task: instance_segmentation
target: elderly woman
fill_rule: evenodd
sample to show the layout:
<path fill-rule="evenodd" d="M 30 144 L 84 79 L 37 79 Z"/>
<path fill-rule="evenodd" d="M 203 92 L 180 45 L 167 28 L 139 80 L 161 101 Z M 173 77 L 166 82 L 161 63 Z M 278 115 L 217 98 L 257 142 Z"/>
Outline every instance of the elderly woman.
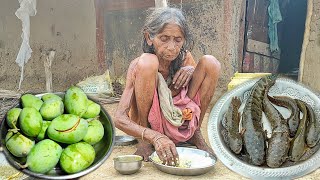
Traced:
<path fill-rule="evenodd" d="M 148 162 L 148 156 L 155 150 L 162 161 L 170 165 L 177 163 L 178 157 L 176 149 L 176 145 L 181 142 L 186 142 L 213 154 L 213 151 L 206 143 L 201 133 L 200 128 L 205 114 L 216 87 L 220 71 L 220 64 L 212 55 L 205 55 L 199 59 L 198 63 L 195 62 L 190 52 L 193 45 L 193 41 L 184 16 L 180 10 L 175 8 L 162 8 L 156 9 L 147 17 L 145 25 L 143 29 L 143 54 L 132 61 L 127 72 L 126 85 L 117 109 L 115 117 L 115 123 L 116 127 L 128 134 L 138 138 L 137 150 L 135 154 L 143 156 L 144 160 Z"/>

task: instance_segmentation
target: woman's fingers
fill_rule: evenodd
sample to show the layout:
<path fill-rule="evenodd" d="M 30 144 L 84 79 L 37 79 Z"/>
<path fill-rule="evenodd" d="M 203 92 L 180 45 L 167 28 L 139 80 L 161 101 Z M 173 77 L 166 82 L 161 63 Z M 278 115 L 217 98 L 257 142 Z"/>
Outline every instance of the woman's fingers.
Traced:
<path fill-rule="evenodd" d="M 173 79 L 172 83 L 175 85 L 177 84 L 177 81 L 180 75 L 182 70 L 181 69 L 177 71 L 174 76 Z"/>
<path fill-rule="evenodd" d="M 167 164 L 167 165 L 172 166 L 176 165 L 175 164 L 173 160 L 174 160 L 173 157 L 173 155 L 171 151 L 170 147 L 167 147 L 165 151 L 166 155 L 166 159 L 165 157 Z"/>
<path fill-rule="evenodd" d="M 182 87 L 186 87 L 187 86 L 189 82 L 192 77 L 193 71 L 192 69 L 186 70 L 180 69 L 182 70 L 180 70 L 175 74 L 173 82 L 174 82 L 174 85 L 175 89 L 178 89 Z"/>
<path fill-rule="evenodd" d="M 191 79 L 192 77 L 193 72 L 189 71 L 191 72 L 186 73 L 188 74 L 186 79 L 183 85 L 183 87 L 186 87 Z"/>
<path fill-rule="evenodd" d="M 155 145 L 156 151 L 160 160 L 165 164 L 171 166 L 177 165 L 178 157 L 178 155 L 176 150 L 175 145 L 170 139 L 166 138 L 162 138 L 158 140 Z"/>
<path fill-rule="evenodd" d="M 164 150 L 158 150 L 156 151 L 159 158 L 162 162 L 164 164 L 166 164 L 167 160 L 166 162 L 166 154 L 162 151 Z"/>
<path fill-rule="evenodd" d="M 176 72 L 176 73 L 173 78 L 173 82 L 175 90 L 176 89 L 178 89 L 182 87 L 186 87 L 191 79 L 192 78 L 193 70 L 194 72 L 194 67 L 192 66 L 185 66 L 181 68 L 180 69 L 180 70 Z"/>
<path fill-rule="evenodd" d="M 171 146 L 170 148 L 173 156 L 173 161 L 176 166 L 179 165 L 179 155 L 178 154 L 175 146 Z"/>

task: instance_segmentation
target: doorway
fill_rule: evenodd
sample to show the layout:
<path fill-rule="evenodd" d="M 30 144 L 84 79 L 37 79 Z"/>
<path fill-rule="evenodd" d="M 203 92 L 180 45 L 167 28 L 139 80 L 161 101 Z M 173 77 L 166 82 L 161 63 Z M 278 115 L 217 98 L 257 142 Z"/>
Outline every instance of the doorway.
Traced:
<path fill-rule="evenodd" d="M 281 50 L 280 61 L 278 72 L 284 74 L 298 80 L 300 58 L 301 52 L 304 35 L 305 27 L 305 23 L 307 11 L 307 0 L 290 0 L 285 9 L 284 9 L 282 26 L 281 39 L 279 45 Z"/>
<path fill-rule="evenodd" d="M 299 72 L 300 56 L 302 47 L 305 25 L 307 10 L 307 0 L 278 0 L 279 8 L 283 20 L 277 24 L 279 52 L 277 53 L 271 53 L 270 48 L 270 40 L 268 34 L 269 28 L 268 24 L 269 18 L 268 8 L 270 4 L 270 0 L 246 0 L 245 30 L 244 37 L 244 48 L 243 52 L 244 56 L 242 60 L 242 67 L 241 72 L 256 73 L 261 73 L 266 72 L 283 74 L 297 80 Z"/>

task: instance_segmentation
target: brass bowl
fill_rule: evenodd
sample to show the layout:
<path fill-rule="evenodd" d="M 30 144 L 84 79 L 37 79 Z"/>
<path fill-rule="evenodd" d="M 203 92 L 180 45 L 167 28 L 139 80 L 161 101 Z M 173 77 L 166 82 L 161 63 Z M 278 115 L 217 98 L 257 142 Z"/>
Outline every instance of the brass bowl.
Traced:
<path fill-rule="evenodd" d="M 122 174 L 127 175 L 135 173 L 140 169 L 142 165 L 142 160 L 144 159 L 140 156 L 136 155 L 121 155 L 123 156 L 119 156 L 113 159 L 114 161 L 114 167 L 118 172 Z"/>
<path fill-rule="evenodd" d="M 113 149 L 115 140 L 115 129 L 114 124 L 110 116 L 106 110 L 100 104 L 101 108 L 101 113 L 100 111 L 99 119 L 102 124 L 104 128 L 104 135 L 102 140 L 93 146 L 96 152 L 96 156 L 94 161 L 91 166 L 90 166 L 84 170 L 77 173 L 71 174 L 66 173 L 60 168 L 59 164 L 52 170 L 46 174 L 36 173 L 31 171 L 27 169 L 22 169 L 18 164 L 24 164 L 27 158 L 18 158 L 12 155 L 7 149 L 5 145 L 5 137 L 8 131 L 9 127 L 6 122 L 6 116 L 2 119 L 0 129 L 0 146 L 2 146 L 4 155 L 9 163 L 15 168 L 26 174 L 37 178 L 46 179 L 71 179 L 78 178 L 87 174 L 95 170 L 105 162 L 110 155 Z M 53 93 L 62 97 L 63 97 L 65 93 L 61 92 Z M 37 94 L 36 97 L 42 97 L 45 93 L 43 94 Z M 88 97 L 91 100 L 99 104 L 100 103 Z M 21 107 L 21 104 L 18 104 L 14 107 Z"/>

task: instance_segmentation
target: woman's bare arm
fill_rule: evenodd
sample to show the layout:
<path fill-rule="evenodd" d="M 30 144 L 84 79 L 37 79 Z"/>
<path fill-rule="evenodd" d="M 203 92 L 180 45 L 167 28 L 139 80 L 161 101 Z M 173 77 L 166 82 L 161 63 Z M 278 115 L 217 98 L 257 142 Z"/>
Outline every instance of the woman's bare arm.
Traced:
<path fill-rule="evenodd" d="M 190 51 L 187 51 L 185 59 L 185 61 L 184 61 L 182 66 L 191 66 L 196 67 L 197 63 L 195 61 Z"/>
<path fill-rule="evenodd" d="M 131 101 L 133 100 L 134 92 L 134 85 L 135 75 L 134 71 L 136 67 L 136 60 L 134 60 L 130 65 L 127 74 L 126 80 L 126 84 L 122 95 L 116 111 L 115 118 L 115 126 L 129 135 L 139 138 L 141 138 L 141 137 L 142 132 L 145 128 L 139 125 L 135 122 L 130 119 L 128 114 L 129 114 L 130 107 L 131 105 Z"/>
<path fill-rule="evenodd" d="M 153 144 L 153 142 L 156 137 L 156 136 L 161 135 L 160 133 L 151 129 L 142 126 L 138 124 L 129 118 L 129 114 L 131 103 L 133 99 L 134 93 L 134 84 L 136 76 L 135 75 L 135 71 L 136 67 L 137 59 L 130 64 L 127 75 L 126 81 L 126 85 L 122 95 L 116 111 L 115 118 L 115 124 L 117 128 L 123 131 L 129 135 L 133 136 L 137 138 L 142 138 L 142 134 L 143 135 L 143 139 Z"/>

